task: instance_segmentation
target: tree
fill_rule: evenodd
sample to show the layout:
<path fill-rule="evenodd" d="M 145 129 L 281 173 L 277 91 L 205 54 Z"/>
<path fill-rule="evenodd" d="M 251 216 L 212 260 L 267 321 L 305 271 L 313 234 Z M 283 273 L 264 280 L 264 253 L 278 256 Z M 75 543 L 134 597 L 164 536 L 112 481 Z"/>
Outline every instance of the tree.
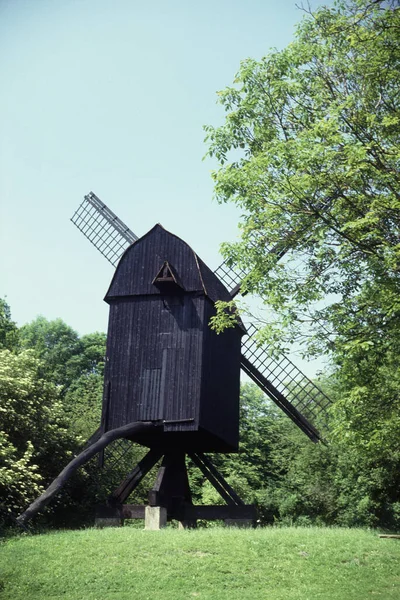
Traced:
<path fill-rule="evenodd" d="M 400 332 L 400 91 L 398 74 L 400 70 L 400 13 L 398 0 L 349 0 L 308 13 L 298 26 L 294 41 L 282 51 L 274 51 L 259 61 L 249 59 L 242 62 L 233 86 L 219 93 L 219 100 L 228 115 L 221 127 L 207 127 L 208 155 L 219 160 L 219 169 L 213 174 L 217 199 L 222 202 L 235 202 L 244 212 L 241 223 L 242 239 L 240 243 L 224 245 L 223 250 L 229 262 L 249 270 L 243 289 L 261 295 L 276 316 L 263 328 L 263 336 L 270 342 L 307 336 L 311 352 L 359 346 L 365 351 L 373 344 L 399 343 Z M 214 326 L 221 330 L 231 319 L 221 303 Z M 282 259 L 282 249 L 288 250 Z"/>
<path fill-rule="evenodd" d="M 104 333 L 94 333 L 79 337 L 78 333 L 60 319 L 49 321 L 44 316 L 40 316 L 20 329 L 21 348 L 33 349 L 42 362 L 44 373 L 51 381 L 62 387 L 61 391 L 63 396 L 72 384 L 76 382 L 78 378 L 84 375 L 103 375 L 106 337 Z"/>
<path fill-rule="evenodd" d="M 21 327 L 20 332 L 21 346 L 25 349 L 34 349 L 35 353 L 41 360 L 45 375 L 51 378 L 52 381 L 58 385 L 64 385 L 68 383 L 69 379 L 67 373 L 69 361 L 79 352 L 79 337 L 77 333 L 60 319 L 49 321 L 44 316 L 39 316 L 30 323 Z"/>
<path fill-rule="evenodd" d="M 72 383 L 63 400 L 64 409 L 69 423 L 69 428 L 75 433 L 79 435 L 85 440 L 89 439 L 92 434 L 97 430 L 101 422 L 101 416 L 103 389 L 103 377 L 97 373 L 82 374 L 77 380 Z"/>
<path fill-rule="evenodd" d="M 18 342 L 18 329 L 16 323 L 12 320 L 11 315 L 11 311 L 9 306 L 5 300 L 0 298 L 0 349 L 7 349 L 12 350 L 17 348 Z"/>
<path fill-rule="evenodd" d="M 0 512 L 7 514 L 20 512 L 53 479 L 70 458 L 95 431 L 100 423 L 105 347 L 105 335 L 99 332 L 79 337 L 77 333 L 60 319 L 49 321 L 43 317 L 39 317 L 19 330 L 12 321 L 9 307 L 3 300 L 0 305 L 0 494 L 4 503 Z M 60 522 L 69 521 L 73 516 L 82 519 L 95 502 L 97 488 L 95 482 L 100 479 L 103 487 L 107 486 L 109 477 L 98 475 L 95 460 L 72 479 L 67 491 L 52 509 Z"/>
<path fill-rule="evenodd" d="M 1 512 L 16 513 L 37 495 L 43 484 L 55 477 L 61 465 L 67 462 L 78 442 L 77 437 L 67 431 L 67 424 L 57 388 L 53 383 L 45 381 L 41 376 L 42 366 L 32 350 L 25 350 L 18 354 L 5 350 L 0 350 L 0 414 L 1 418 L 0 437 L 0 495 L 2 502 Z"/>

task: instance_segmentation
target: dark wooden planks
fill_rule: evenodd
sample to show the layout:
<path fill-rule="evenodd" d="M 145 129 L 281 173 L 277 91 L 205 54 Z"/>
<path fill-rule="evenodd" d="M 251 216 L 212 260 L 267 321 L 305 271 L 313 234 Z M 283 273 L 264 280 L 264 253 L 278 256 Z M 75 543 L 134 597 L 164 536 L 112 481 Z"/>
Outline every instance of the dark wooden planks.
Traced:
<path fill-rule="evenodd" d="M 141 439 L 140 443 L 153 447 L 157 445 L 166 448 L 172 442 L 174 448 L 179 447 L 178 434 L 182 434 L 182 449 L 195 449 L 205 451 L 236 451 L 238 444 L 239 420 L 239 388 L 241 327 L 236 327 L 218 336 L 209 328 L 209 319 L 215 313 L 214 300 L 228 298 L 228 292 L 215 276 L 186 243 L 158 225 L 126 251 L 118 266 L 106 297 L 110 310 L 106 361 L 102 429 L 112 429 L 133 421 L 153 421 L 163 423 L 163 428 L 154 437 Z M 166 263 L 179 285 L 164 287 L 158 275 Z M 186 437 L 193 431 L 193 443 Z"/>

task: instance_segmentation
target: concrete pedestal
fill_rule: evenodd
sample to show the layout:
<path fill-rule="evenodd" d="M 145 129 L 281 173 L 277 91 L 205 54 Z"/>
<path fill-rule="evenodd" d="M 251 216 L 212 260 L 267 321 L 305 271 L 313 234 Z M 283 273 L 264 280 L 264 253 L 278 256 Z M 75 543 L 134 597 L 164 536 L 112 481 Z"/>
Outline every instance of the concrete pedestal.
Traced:
<path fill-rule="evenodd" d="M 167 510 L 165 507 L 155 506 L 146 506 L 145 511 L 145 530 L 158 530 L 166 526 L 167 520 Z"/>

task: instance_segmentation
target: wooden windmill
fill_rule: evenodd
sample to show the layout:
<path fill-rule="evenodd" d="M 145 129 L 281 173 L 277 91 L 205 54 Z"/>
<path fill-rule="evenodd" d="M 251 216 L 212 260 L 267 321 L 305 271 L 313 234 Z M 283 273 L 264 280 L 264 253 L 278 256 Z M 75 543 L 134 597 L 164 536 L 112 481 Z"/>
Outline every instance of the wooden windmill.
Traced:
<path fill-rule="evenodd" d="M 143 518 L 147 510 L 147 518 L 156 517 L 156 527 L 172 517 L 184 523 L 193 523 L 196 519 L 255 520 L 255 507 L 245 505 L 204 453 L 237 451 L 239 442 L 239 382 L 240 368 L 276 403 L 314 443 L 322 439 L 317 425 L 330 403 L 330 399 L 286 357 L 272 358 L 252 339 L 256 330 L 253 324 L 246 329 L 238 317 L 236 326 L 218 335 L 210 329 L 209 322 L 215 311 L 215 302 L 231 300 L 240 290 L 240 283 L 245 274 L 236 272 L 223 262 L 213 273 L 184 241 L 158 225 L 139 238 L 91 191 L 71 219 L 98 250 L 117 268 L 105 298 L 110 307 L 101 428 L 93 440 L 123 437 L 150 448 L 148 453 L 113 493 L 107 505 L 98 509 L 99 519 Z M 225 506 L 196 506 L 192 505 L 185 461 L 187 454 L 227 502 Z M 155 485 L 150 492 L 148 507 L 123 504 L 139 482 L 162 457 L 162 462 Z M 270 249 L 282 256 L 286 249 Z"/>

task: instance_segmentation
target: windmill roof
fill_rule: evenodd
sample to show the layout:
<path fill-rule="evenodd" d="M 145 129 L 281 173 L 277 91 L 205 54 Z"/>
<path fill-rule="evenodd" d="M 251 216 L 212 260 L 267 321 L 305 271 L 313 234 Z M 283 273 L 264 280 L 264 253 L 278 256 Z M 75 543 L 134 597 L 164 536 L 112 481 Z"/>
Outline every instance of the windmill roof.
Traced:
<path fill-rule="evenodd" d="M 213 272 L 199 257 L 186 242 L 157 224 L 148 232 L 128 247 L 121 258 L 105 298 L 107 302 L 118 297 L 141 295 L 163 294 L 161 290 L 153 284 L 154 278 L 166 261 L 171 265 L 177 274 L 184 290 L 188 292 L 202 292 L 214 302 L 218 300 L 229 301 L 231 297 L 228 290 Z"/>

